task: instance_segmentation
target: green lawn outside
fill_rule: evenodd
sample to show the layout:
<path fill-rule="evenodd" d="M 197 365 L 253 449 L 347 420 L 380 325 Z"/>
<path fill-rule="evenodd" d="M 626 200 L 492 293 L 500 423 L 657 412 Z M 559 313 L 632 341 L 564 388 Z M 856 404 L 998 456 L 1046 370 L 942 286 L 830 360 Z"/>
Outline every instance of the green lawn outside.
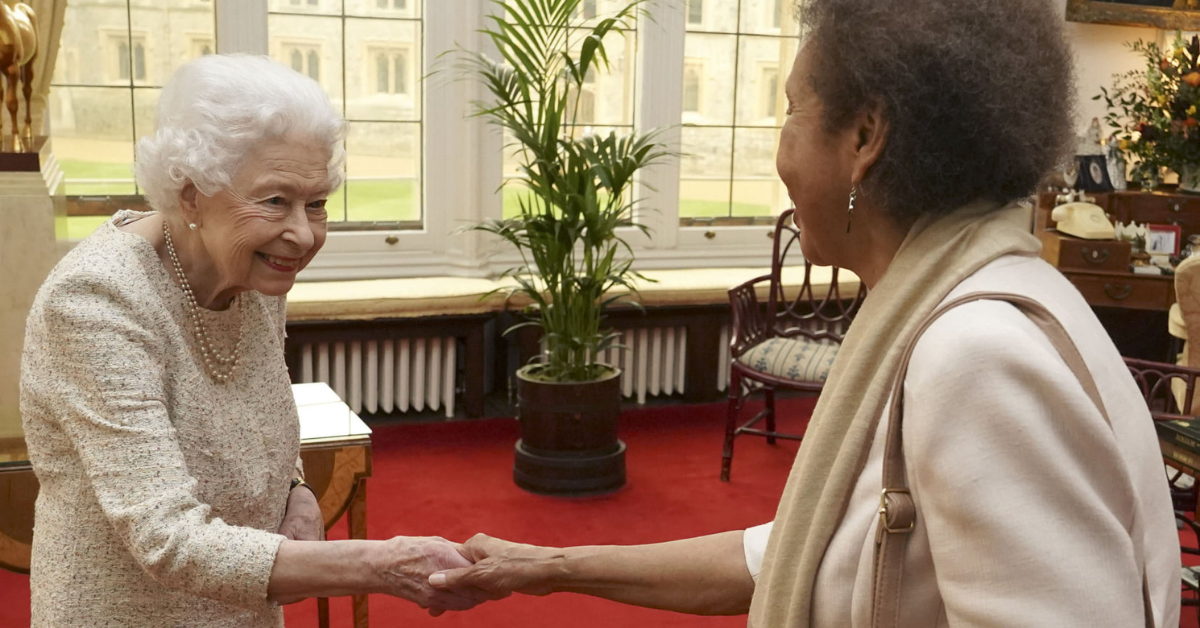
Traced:
<path fill-rule="evenodd" d="M 421 215 L 417 182 L 410 180 L 399 179 L 395 180 L 351 180 L 328 200 L 330 222 L 369 222 L 420 221 Z M 80 179 L 132 179 L 130 168 L 127 164 L 61 160 L 61 164 L 66 176 L 65 193 L 71 195 L 110 195 L 135 194 L 133 183 L 76 183 Z M 769 206 L 734 202 L 731 212 L 728 201 L 712 201 L 684 199 L 680 207 L 680 215 L 685 218 L 765 216 L 773 213 Z M 514 183 L 503 187 L 503 214 L 506 219 L 519 213 L 519 199 L 530 195 L 530 191 Z M 103 217 L 73 217 L 68 220 L 70 238 L 75 239 L 85 237 L 107 219 Z M 346 205 L 348 200 L 350 207 L 347 212 Z"/>
<path fill-rule="evenodd" d="M 136 194 L 131 164 L 94 162 L 66 159 L 59 161 L 65 177 L 64 193 L 68 195 L 127 195 Z M 81 179 L 127 179 L 129 183 L 107 183 L 77 182 Z"/>

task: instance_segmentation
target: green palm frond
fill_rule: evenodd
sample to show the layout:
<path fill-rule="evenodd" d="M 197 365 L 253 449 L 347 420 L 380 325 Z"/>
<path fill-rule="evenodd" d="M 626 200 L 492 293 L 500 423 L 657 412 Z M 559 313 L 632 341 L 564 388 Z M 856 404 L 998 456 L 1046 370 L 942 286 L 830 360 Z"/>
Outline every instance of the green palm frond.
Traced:
<path fill-rule="evenodd" d="M 492 234 L 520 251 L 522 263 L 502 274 L 517 284 L 508 291 L 528 297 L 535 310 L 534 318 L 521 326 L 535 325 L 544 331 L 543 376 L 556 381 L 586 381 L 596 376 L 595 356 L 616 345 L 619 335 L 604 327 L 603 309 L 619 301 L 636 302 L 635 280 L 645 279 L 632 270 L 632 248 L 617 230 L 631 226 L 646 234 L 648 229 L 633 222 L 637 204 L 632 192 L 637 172 L 669 155 L 656 132 L 622 134 L 612 133 L 574 137 L 583 84 L 596 72 L 608 72 L 611 59 L 604 39 L 631 32 L 644 12 L 644 0 L 633 0 L 614 13 L 585 23 L 580 17 L 582 0 L 493 0 L 496 10 L 481 32 L 496 46 L 498 58 L 460 48 L 455 51 L 459 69 L 476 78 L 487 89 L 488 99 L 474 103 L 474 114 L 507 131 L 525 184 L 532 194 L 518 198 L 519 214 L 509 219 L 488 221 L 469 228 Z"/>

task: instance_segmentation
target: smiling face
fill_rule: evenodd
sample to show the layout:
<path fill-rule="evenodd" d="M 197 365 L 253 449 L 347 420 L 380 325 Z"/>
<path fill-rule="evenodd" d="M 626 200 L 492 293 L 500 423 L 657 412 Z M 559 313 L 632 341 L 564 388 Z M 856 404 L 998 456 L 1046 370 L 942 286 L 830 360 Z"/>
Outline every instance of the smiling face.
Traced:
<path fill-rule="evenodd" d="M 824 126 L 822 104 L 809 83 L 810 55 L 803 46 L 797 56 L 786 85 L 788 115 L 781 133 L 777 156 L 777 171 L 795 207 L 794 220 L 801 233 L 800 243 L 804 256 L 815 264 L 847 266 L 846 254 L 852 250 L 850 239 L 846 233 L 848 205 L 858 145 L 853 127 L 831 133 Z"/>
<path fill-rule="evenodd" d="M 328 177 L 329 149 L 316 143 L 287 137 L 263 142 L 246 157 L 245 164 L 234 178 L 231 187 L 210 197 L 197 192 L 190 186 L 184 190 L 183 206 L 188 219 L 199 224 L 198 235 L 209 262 L 214 292 L 229 293 L 252 290 L 271 296 L 285 295 L 293 286 L 298 272 L 307 266 L 325 242 L 327 225 L 325 202 L 329 194 Z"/>

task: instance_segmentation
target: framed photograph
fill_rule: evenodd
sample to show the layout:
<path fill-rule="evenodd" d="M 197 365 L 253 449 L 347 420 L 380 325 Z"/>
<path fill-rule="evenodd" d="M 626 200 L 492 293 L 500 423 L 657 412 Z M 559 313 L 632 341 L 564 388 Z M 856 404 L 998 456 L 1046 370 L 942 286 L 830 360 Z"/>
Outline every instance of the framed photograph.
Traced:
<path fill-rule="evenodd" d="M 1175 225 L 1149 224 L 1146 241 L 1146 252 L 1152 254 L 1179 256 L 1181 244 L 1181 226 Z"/>
<path fill-rule="evenodd" d="M 1066 20 L 1078 22 L 1112 24 L 1153 27 L 1161 29 L 1191 31 L 1200 30 L 1200 0 L 1067 0 Z"/>

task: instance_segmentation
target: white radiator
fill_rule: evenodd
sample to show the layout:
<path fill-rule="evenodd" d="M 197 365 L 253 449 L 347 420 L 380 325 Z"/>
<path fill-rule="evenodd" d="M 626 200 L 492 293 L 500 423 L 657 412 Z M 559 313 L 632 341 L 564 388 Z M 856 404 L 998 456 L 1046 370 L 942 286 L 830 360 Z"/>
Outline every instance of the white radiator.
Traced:
<path fill-rule="evenodd" d="M 301 383 L 324 382 L 331 386 L 355 412 L 384 413 L 443 409 L 446 417 L 453 417 L 456 387 L 456 340 L 448 338 L 379 340 L 305 344 L 301 348 Z"/>
<path fill-rule="evenodd" d="M 664 327 L 625 330 L 617 344 L 623 345 L 601 353 L 598 361 L 622 369 L 621 394 L 627 398 L 636 398 L 638 404 L 645 404 L 647 397 L 668 396 L 685 391 L 685 365 L 689 358 L 686 351 L 687 332 L 686 327 Z M 691 359 L 717 360 L 718 388 L 723 391 L 727 389 L 729 377 L 729 326 L 722 326 L 718 355 L 702 356 L 691 356 Z"/>

